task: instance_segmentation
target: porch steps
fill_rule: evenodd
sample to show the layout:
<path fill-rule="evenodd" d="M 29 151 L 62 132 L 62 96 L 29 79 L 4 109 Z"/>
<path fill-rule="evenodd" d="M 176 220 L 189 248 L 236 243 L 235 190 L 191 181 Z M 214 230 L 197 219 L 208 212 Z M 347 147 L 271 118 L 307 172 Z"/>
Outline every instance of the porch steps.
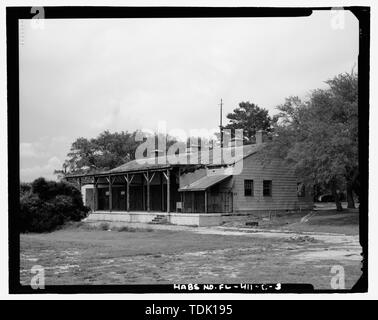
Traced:
<path fill-rule="evenodd" d="M 154 217 L 154 219 L 150 222 L 153 224 L 167 224 L 168 222 L 168 221 L 165 215 L 156 215 L 156 217 Z"/>

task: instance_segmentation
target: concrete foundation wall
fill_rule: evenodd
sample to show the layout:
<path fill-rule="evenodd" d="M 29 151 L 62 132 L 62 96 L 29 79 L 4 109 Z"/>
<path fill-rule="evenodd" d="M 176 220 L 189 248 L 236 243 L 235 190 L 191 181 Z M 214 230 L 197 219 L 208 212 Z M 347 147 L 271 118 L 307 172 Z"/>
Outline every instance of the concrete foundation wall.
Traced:
<path fill-rule="evenodd" d="M 295 213 L 301 211 L 305 211 L 303 212 L 309 211 L 313 209 L 313 206 L 309 206 L 305 208 L 303 208 L 300 210 L 297 209 L 293 210 L 247 210 L 243 211 L 243 210 L 236 212 L 228 214 L 222 214 L 222 222 L 243 221 L 246 219 L 274 217 L 279 214 L 288 214 Z"/>
<path fill-rule="evenodd" d="M 233 213 L 230 214 L 233 215 L 246 215 L 265 216 L 270 214 L 285 213 L 295 212 L 313 210 L 314 206 L 313 204 L 307 204 L 309 205 L 304 205 L 299 208 L 298 207 L 286 209 L 287 208 L 279 209 L 270 209 L 272 210 L 266 209 L 241 209 L 237 210 Z"/>
<path fill-rule="evenodd" d="M 182 225 L 207 226 L 216 226 L 221 224 L 221 214 L 206 214 L 186 213 L 176 213 L 170 215 L 168 221 L 173 224 Z"/>
<path fill-rule="evenodd" d="M 220 225 L 222 220 L 222 216 L 220 213 L 212 214 L 181 213 L 175 213 L 153 212 L 108 212 L 104 212 L 96 211 L 98 212 L 91 213 L 86 220 L 89 221 L 114 221 L 134 223 L 150 223 L 157 215 L 164 216 L 167 218 L 168 223 L 179 225 L 196 226 L 215 226 Z"/>

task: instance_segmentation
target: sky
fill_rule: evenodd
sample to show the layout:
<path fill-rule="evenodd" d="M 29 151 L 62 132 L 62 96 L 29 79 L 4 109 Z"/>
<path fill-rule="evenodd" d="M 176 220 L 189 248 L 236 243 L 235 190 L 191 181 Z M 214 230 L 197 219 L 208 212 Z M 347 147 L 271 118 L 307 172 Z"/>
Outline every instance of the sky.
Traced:
<path fill-rule="evenodd" d="M 219 126 L 219 102 L 223 99 L 223 124 L 227 123 L 226 116 L 243 101 L 249 101 L 269 110 L 270 115 L 276 114 L 276 106 L 284 102 L 286 97 L 294 95 L 305 99 L 313 89 L 326 87 L 325 81 L 340 73 L 357 70 L 358 48 L 358 20 L 348 11 L 318 11 L 308 17 L 290 18 L 134 19 L 44 19 L 42 28 L 37 27 L 28 20 L 20 20 L 20 173 L 21 181 L 30 181 L 42 176 L 48 179 L 55 179 L 54 169 L 60 169 L 73 141 L 80 137 L 93 138 L 103 131 L 133 131 L 137 129 L 156 130 L 160 121 L 165 121 L 168 133 L 174 133 L 181 129 L 189 135 L 191 130 L 211 130 Z"/>

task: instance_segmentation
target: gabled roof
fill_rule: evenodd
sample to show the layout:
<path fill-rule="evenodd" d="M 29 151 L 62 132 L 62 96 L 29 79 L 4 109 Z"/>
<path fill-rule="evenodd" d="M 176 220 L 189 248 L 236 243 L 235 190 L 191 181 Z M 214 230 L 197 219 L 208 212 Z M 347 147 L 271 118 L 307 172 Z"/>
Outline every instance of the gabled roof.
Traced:
<path fill-rule="evenodd" d="M 212 150 L 201 151 L 188 154 L 186 153 L 182 153 L 178 155 L 171 155 L 147 158 L 139 160 L 133 160 L 126 163 L 109 171 L 110 174 L 115 173 L 129 172 L 145 170 L 155 170 L 167 168 L 175 166 L 185 166 L 198 164 L 210 166 L 231 165 L 260 150 L 262 145 L 255 144 L 251 145 L 247 145 L 235 147 L 220 148 L 216 151 Z M 198 163 L 191 163 L 187 160 L 189 155 L 193 159 L 198 159 Z"/>

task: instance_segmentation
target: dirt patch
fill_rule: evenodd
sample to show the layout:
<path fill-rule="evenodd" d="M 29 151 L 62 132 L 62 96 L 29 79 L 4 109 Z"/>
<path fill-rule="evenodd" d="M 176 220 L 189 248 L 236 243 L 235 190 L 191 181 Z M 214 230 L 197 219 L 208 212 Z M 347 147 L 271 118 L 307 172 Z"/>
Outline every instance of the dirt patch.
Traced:
<path fill-rule="evenodd" d="M 335 248 L 331 249 L 317 250 L 311 250 L 297 254 L 298 259 L 302 261 L 325 260 L 349 261 L 351 260 L 356 261 L 362 261 L 362 257 L 360 253 L 355 251 L 354 249 L 349 249 L 347 248 L 343 249 Z"/>
<path fill-rule="evenodd" d="M 32 266 L 37 264 L 45 267 L 46 284 L 115 284 L 198 283 L 259 283 L 263 282 L 300 283 L 311 283 L 317 288 L 330 289 L 331 269 L 333 265 L 343 264 L 348 275 L 345 283 L 350 289 L 361 275 L 360 262 L 357 258 L 361 250 L 353 237 L 324 235 L 312 236 L 277 233 L 249 233 L 238 231 L 229 232 L 218 228 L 193 228 L 192 232 L 184 231 L 154 230 L 154 232 L 125 232 L 94 230 L 90 231 L 76 230 L 63 230 L 48 234 L 32 235 L 21 235 L 21 280 L 24 285 L 28 285 L 32 275 L 30 271 Z"/>
<path fill-rule="evenodd" d="M 295 235 L 296 236 L 292 236 L 289 238 L 284 240 L 287 242 L 302 243 L 307 242 L 314 243 L 320 241 L 318 240 L 317 240 L 313 237 L 309 236 L 305 236 Z"/>

